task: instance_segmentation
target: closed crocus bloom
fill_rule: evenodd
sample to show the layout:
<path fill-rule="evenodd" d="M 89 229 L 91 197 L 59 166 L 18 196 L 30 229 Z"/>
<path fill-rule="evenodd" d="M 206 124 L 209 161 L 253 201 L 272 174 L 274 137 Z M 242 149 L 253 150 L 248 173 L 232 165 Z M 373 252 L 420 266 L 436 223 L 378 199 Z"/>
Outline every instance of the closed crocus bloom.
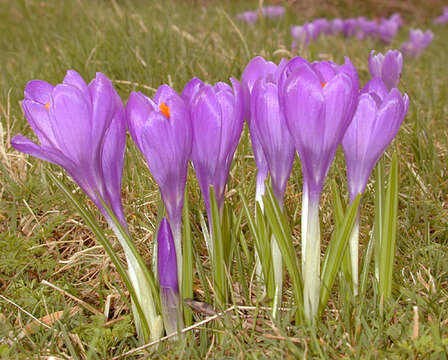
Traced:
<path fill-rule="evenodd" d="M 247 12 L 240 13 L 236 15 L 237 20 L 245 22 L 249 24 L 250 25 L 254 25 L 258 19 L 259 13 L 258 15 L 258 11 L 245 11 Z"/>
<path fill-rule="evenodd" d="M 444 24 L 448 23 L 448 6 L 445 6 L 443 9 L 443 14 L 440 16 L 434 19 L 434 24 Z"/>
<path fill-rule="evenodd" d="M 88 86 L 77 72 L 69 69 L 62 84 L 54 86 L 44 81 L 36 80 L 30 81 L 25 87 L 25 98 L 22 105 L 26 118 L 40 141 L 39 145 L 21 135 L 15 135 L 11 142 L 14 148 L 20 151 L 56 164 L 64 168 L 103 213 L 107 219 L 111 221 L 100 200 L 99 195 L 113 211 L 124 227 L 126 227 L 121 201 L 121 182 L 125 148 L 126 128 L 124 120 L 124 107 L 110 80 L 103 74 L 97 73 L 95 78 Z"/>
<path fill-rule="evenodd" d="M 178 324 L 178 318 L 180 322 L 181 320 L 179 304 L 180 304 L 178 276 L 176 254 L 175 246 L 170 226 L 167 219 L 163 218 L 160 225 L 157 236 L 157 262 L 159 285 L 163 319 L 167 335 L 169 335 L 176 332 L 178 328 L 183 328 L 183 323 Z"/>
<path fill-rule="evenodd" d="M 284 83 L 280 88 L 281 104 L 286 120 L 287 125 L 294 140 L 296 149 L 302 162 L 303 184 L 302 225 L 302 265 L 304 277 L 304 307 L 306 318 L 313 319 L 317 311 L 319 301 L 320 281 L 320 239 L 319 216 L 319 203 L 324 181 L 336 153 L 337 148 L 352 118 L 358 95 L 358 78 L 355 70 L 348 59 L 344 65 L 340 66 L 330 62 L 317 62 L 309 64 L 301 59 L 293 69 L 286 67 L 291 72 Z"/>
<path fill-rule="evenodd" d="M 355 35 L 357 24 L 357 20 L 355 19 L 347 19 L 343 21 L 343 24 L 342 31 L 345 37 L 351 37 Z"/>
<path fill-rule="evenodd" d="M 344 21 L 343 20 L 339 18 L 336 18 L 330 21 L 330 26 L 329 30 L 331 34 L 338 34 L 342 32 L 343 30 L 344 25 Z"/>
<path fill-rule="evenodd" d="M 284 7 L 279 5 L 275 6 L 271 5 L 272 6 L 267 6 L 262 8 L 262 12 L 263 16 L 264 16 L 271 19 L 278 19 L 283 17 L 285 13 L 285 9 Z"/>
<path fill-rule="evenodd" d="M 397 87 L 400 80 L 400 76 L 402 71 L 403 62 L 402 53 L 398 50 L 389 50 L 384 56 L 381 52 L 375 55 L 375 50 L 372 50 L 369 57 L 369 70 L 372 78 L 376 77 L 381 78 L 386 86 L 389 90 Z"/>
<path fill-rule="evenodd" d="M 174 233 L 179 269 L 182 269 L 181 236 L 181 219 L 185 187 L 187 178 L 188 164 L 191 155 L 192 143 L 192 132 L 188 108 L 183 98 L 167 85 L 162 85 L 158 90 L 153 100 L 138 92 L 131 93 L 126 108 L 126 114 L 129 130 L 133 139 L 146 159 L 150 171 L 159 186 L 172 228 Z"/>
<path fill-rule="evenodd" d="M 426 48 L 431 42 L 434 36 L 433 32 L 430 29 L 424 32 L 420 29 L 411 29 L 409 35 L 409 40 L 402 44 L 401 50 L 403 54 L 412 57 L 418 57 Z"/>
<path fill-rule="evenodd" d="M 382 41 L 387 44 L 391 42 L 392 40 L 396 35 L 398 31 L 400 26 L 399 24 L 396 20 L 392 19 L 388 19 L 382 18 L 378 27 L 378 34 Z"/>
<path fill-rule="evenodd" d="M 256 195 L 256 199 L 262 207 L 261 198 L 265 191 L 265 181 L 267 176 L 268 168 L 265 157 L 255 130 L 250 109 L 250 94 L 255 83 L 259 78 L 263 78 L 275 72 L 277 68 L 277 65 L 259 56 L 250 61 L 243 72 L 241 79 L 241 86 L 244 99 L 245 117 L 249 128 L 254 155 L 257 168 Z"/>
<path fill-rule="evenodd" d="M 269 168 L 269 172 L 271 175 L 273 191 L 281 207 L 283 203 L 283 198 L 287 182 L 291 172 L 295 150 L 293 140 L 290 135 L 283 114 L 280 110 L 279 106 L 277 85 L 272 78 L 260 78 L 255 84 L 251 96 L 251 108 L 252 120 Z"/>
<path fill-rule="evenodd" d="M 209 188 L 211 184 L 214 188 L 218 207 L 222 209 L 224 198 L 225 187 L 229 176 L 230 166 L 242 132 L 244 117 L 243 96 L 240 84 L 237 80 L 231 79 L 232 87 L 224 83 L 218 83 L 213 86 L 202 82 L 197 79 L 192 79 L 195 85 L 192 89 L 188 83 L 187 87 L 192 91 L 184 92 L 184 96 L 189 98 L 190 115 L 193 133 L 192 160 L 210 220 L 210 201 Z"/>
<path fill-rule="evenodd" d="M 362 89 L 358 104 L 352 121 L 345 134 L 342 143 L 347 165 L 347 175 L 350 201 L 354 200 L 357 195 L 363 193 L 373 168 L 397 133 L 408 109 L 409 100 L 407 95 L 402 96 L 395 87 L 389 91 L 383 81 L 379 78 L 374 78 Z M 356 295 L 358 283 L 358 254 L 359 232 L 359 214 L 350 239 L 350 249 L 354 290 Z"/>

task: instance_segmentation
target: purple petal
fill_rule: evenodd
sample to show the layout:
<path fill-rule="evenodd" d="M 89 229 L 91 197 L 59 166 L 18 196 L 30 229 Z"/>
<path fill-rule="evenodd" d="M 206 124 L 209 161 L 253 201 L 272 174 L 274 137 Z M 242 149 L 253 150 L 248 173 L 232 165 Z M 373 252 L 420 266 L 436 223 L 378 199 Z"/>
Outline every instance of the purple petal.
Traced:
<path fill-rule="evenodd" d="M 175 293 L 178 293 L 178 276 L 176 254 L 172 232 L 167 219 L 163 218 L 160 224 L 157 236 L 158 251 L 157 256 L 158 274 L 160 287 L 174 290 Z"/>
<path fill-rule="evenodd" d="M 33 80 L 28 82 L 25 88 L 24 94 L 25 96 L 25 100 L 32 100 L 36 102 L 44 105 L 50 102 L 51 95 L 54 87 L 47 82 L 39 80 Z"/>

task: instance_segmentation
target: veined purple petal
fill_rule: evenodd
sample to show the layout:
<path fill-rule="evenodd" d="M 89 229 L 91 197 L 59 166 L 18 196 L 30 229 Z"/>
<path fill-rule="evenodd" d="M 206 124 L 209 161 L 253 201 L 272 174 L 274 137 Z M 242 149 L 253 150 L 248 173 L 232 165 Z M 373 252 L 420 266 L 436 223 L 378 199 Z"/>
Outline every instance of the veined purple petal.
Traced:
<path fill-rule="evenodd" d="M 43 105 L 49 103 L 54 86 L 45 81 L 37 80 L 33 80 L 28 82 L 25 88 L 24 94 L 25 96 L 25 100 L 31 100 L 39 103 Z"/>
<path fill-rule="evenodd" d="M 397 89 L 393 89 L 383 98 L 375 96 L 375 92 L 366 92 L 361 95 L 353 120 L 346 132 L 342 144 L 346 158 L 347 168 L 347 174 L 350 198 L 352 201 L 358 193 L 363 193 L 366 186 L 372 170 L 378 160 L 396 135 L 407 111 L 408 95 L 402 96 Z M 382 81 L 376 78 L 370 82 Z"/>
<path fill-rule="evenodd" d="M 398 86 L 402 69 L 403 61 L 401 52 L 397 50 L 389 50 L 385 56 L 380 53 L 375 56 L 373 49 L 369 57 L 369 70 L 371 74 L 372 78 L 377 77 L 382 79 L 389 90 Z"/>
<path fill-rule="evenodd" d="M 166 218 L 163 218 L 160 224 L 157 236 L 158 250 L 157 260 L 158 270 L 159 284 L 161 288 L 168 288 L 173 290 L 177 293 L 179 292 L 178 285 L 178 278 L 176 253 L 173 236 L 170 226 Z"/>
<path fill-rule="evenodd" d="M 259 79 L 255 84 L 251 98 L 251 105 L 254 125 L 268 164 L 272 180 L 273 189 L 279 203 L 283 204 L 283 197 L 286 186 L 293 164 L 295 152 L 294 144 L 286 125 L 286 122 L 279 106 L 277 84 L 265 81 L 267 79 Z"/>

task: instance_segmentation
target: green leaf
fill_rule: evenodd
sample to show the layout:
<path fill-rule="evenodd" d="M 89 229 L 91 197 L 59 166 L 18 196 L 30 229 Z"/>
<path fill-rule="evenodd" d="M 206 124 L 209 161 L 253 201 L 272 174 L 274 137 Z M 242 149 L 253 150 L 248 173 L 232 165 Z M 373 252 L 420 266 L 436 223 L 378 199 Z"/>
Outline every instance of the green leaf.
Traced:
<path fill-rule="evenodd" d="M 286 267 L 290 275 L 293 287 L 293 292 L 297 307 L 296 318 L 296 323 L 300 323 L 303 318 L 303 304 L 302 281 L 299 264 L 294 246 L 291 231 L 289 225 L 276 200 L 271 187 L 267 182 L 265 195 L 263 196 L 263 200 L 266 217 L 280 249 Z"/>
<path fill-rule="evenodd" d="M 212 247 L 212 252 L 211 256 L 212 260 L 212 269 L 214 289 L 216 296 L 217 305 L 223 308 L 227 301 L 228 296 L 227 287 L 227 277 L 225 261 L 224 247 L 223 242 L 221 220 L 213 186 L 210 186 L 210 204 L 212 231 L 211 241 Z"/>
<path fill-rule="evenodd" d="M 384 162 L 382 157 L 378 162 L 375 171 L 375 206 L 374 229 L 374 239 L 375 261 L 375 276 L 378 282 L 379 281 L 380 263 L 380 256 L 382 240 L 382 232 L 383 226 L 385 194 L 384 183 Z"/>
<path fill-rule="evenodd" d="M 393 268 L 395 252 L 397 225 L 398 207 L 398 162 L 396 152 L 393 156 L 386 193 L 384 211 L 384 216 L 382 219 L 383 226 L 381 234 L 382 234 L 380 253 L 379 293 L 385 300 L 391 296 L 392 288 Z"/>
<path fill-rule="evenodd" d="M 331 240 L 329 245 L 328 245 L 322 272 L 322 280 L 320 298 L 319 313 L 321 313 L 327 304 L 330 293 L 332 287 L 348 244 L 352 230 L 356 220 L 360 199 L 360 195 L 358 195 L 349 207 L 343 219 L 342 224 L 336 231 L 336 235 Z"/>
<path fill-rule="evenodd" d="M 144 339 L 149 339 L 150 330 L 134 288 L 119 257 L 115 252 L 112 245 L 101 228 L 97 224 L 92 214 L 74 197 L 69 189 L 49 170 L 47 170 L 48 175 L 57 186 L 61 189 L 64 194 L 72 203 L 95 235 L 100 244 L 102 245 L 118 272 L 130 295 L 141 322 Z"/>

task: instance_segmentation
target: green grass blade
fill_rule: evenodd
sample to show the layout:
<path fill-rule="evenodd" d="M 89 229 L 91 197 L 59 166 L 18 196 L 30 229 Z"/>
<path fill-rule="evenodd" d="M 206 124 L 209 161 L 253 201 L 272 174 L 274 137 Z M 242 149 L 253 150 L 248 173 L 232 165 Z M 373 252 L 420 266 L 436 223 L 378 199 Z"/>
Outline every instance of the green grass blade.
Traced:
<path fill-rule="evenodd" d="M 74 197 L 69 189 L 48 169 L 48 175 L 75 207 L 95 235 L 100 244 L 102 245 L 115 267 L 126 287 L 135 306 L 138 316 L 141 320 L 142 329 L 144 333 L 144 337 L 149 339 L 150 330 L 134 288 L 121 261 L 115 252 L 112 245 L 101 228 L 97 224 L 92 214 Z"/>
<path fill-rule="evenodd" d="M 385 194 L 384 183 L 385 182 L 384 175 L 384 162 L 382 157 L 378 162 L 375 171 L 375 205 L 374 228 L 374 241 L 375 263 L 375 276 L 378 282 L 379 281 L 380 261 L 380 256 L 382 240 L 382 231 L 383 227 Z"/>
<path fill-rule="evenodd" d="M 266 187 L 266 192 L 263 198 L 263 200 L 266 217 L 273 233 L 277 241 L 286 267 L 290 275 L 293 287 L 293 292 L 297 307 L 296 322 L 300 322 L 303 317 L 303 303 L 302 282 L 299 264 L 293 244 L 291 231 L 287 222 L 286 218 L 282 212 L 277 202 L 269 184 L 267 182 Z"/>
<path fill-rule="evenodd" d="M 396 237 L 397 229 L 398 201 L 398 162 L 396 152 L 393 157 L 386 192 L 384 213 L 381 245 L 380 254 L 380 273 L 379 284 L 380 294 L 385 300 L 391 296 L 392 288 L 393 267 L 395 254 Z"/>
<path fill-rule="evenodd" d="M 331 242 L 327 248 L 326 261 L 324 264 L 322 272 L 322 281 L 320 297 L 319 314 L 326 306 L 330 293 L 332 287 L 348 244 L 352 230 L 356 220 L 360 199 L 360 195 L 358 195 L 349 207 L 342 222 L 342 226 L 338 229 L 336 235 L 332 238 Z"/>

